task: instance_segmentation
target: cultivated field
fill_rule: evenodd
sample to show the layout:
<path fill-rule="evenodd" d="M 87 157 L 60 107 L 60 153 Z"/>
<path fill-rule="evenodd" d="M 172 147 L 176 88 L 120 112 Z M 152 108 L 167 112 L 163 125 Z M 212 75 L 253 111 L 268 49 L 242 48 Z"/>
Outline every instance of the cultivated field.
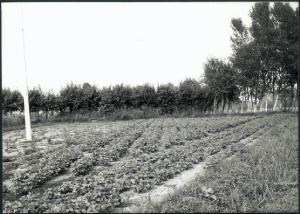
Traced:
<path fill-rule="evenodd" d="M 135 194 L 147 192 L 169 180 L 192 168 L 196 165 L 219 153 L 224 150 L 230 151 L 227 156 L 231 155 L 242 149 L 240 142 L 257 133 L 263 133 L 269 130 L 277 123 L 295 118 L 295 114 L 288 114 L 278 113 L 267 115 L 237 116 L 226 116 L 195 118 L 166 118 L 112 122 L 70 123 L 38 127 L 33 129 L 33 142 L 23 142 L 24 130 L 12 131 L 3 133 L 3 180 L 4 212 L 109 212 L 121 207 L 130 206 L 130 202 L 123 195 L 128 192 Z"/>

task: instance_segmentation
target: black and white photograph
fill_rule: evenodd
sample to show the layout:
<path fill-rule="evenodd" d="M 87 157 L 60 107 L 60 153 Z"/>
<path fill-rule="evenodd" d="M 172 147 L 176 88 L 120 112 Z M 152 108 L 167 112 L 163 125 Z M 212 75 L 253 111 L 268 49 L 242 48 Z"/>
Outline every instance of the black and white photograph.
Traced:
<path fill-rule="evenodd" d="M 1 4 L 2 156 L 2 213 L 254 213 L 299 213 L 299 143 L 298 139 L 299 73 L 299 5 L 298 1 L 198 2 L 7 2 Z"/>

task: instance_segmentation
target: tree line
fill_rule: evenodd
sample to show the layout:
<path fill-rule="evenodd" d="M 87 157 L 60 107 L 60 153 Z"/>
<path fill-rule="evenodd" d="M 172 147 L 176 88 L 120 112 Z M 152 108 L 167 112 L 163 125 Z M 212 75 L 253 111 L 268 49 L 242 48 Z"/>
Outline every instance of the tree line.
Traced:
<path fill-rule="evenodd" d="M 208 59 L 204 67 L 204 78 L 199 81 L 188 78 L 175 87 L 172 83 L 160 85 L 156 88 L 148 84 L 137 86 L 118 85 L 100 88 L 89 83 L 79 84 L 68 83 L 57 95 L 52 92 L 43 92 L 39 86 L 29 90 L 29 98 L 30 112 L 38 112 L 43 111 L 47 117 L 57 112 L 61 114 L 67 112 L 92 111 L 98 110 L 104 113 L 109 113 L 124 108 L 138 108 L 149 107 L 162 109 L 162 113 L 171 113 L 175 110 L 191 107 L 196 108 L 200 111 L 205 112 L 209 111 L 213 112 L 220 111 L 230 110 L 234 104 L 241 104 L 241 112 L 244 105 L 253 112 L 263 109 L 263 99 L 267 105 L 269 95 L 271 95 L 274 110 L 279 100 L 286 111 L 293 106 L 298 95 L 298 66 L 299 46 L 298 42 L 299 22 L 299 9 L 293 10 L 289 3 L 275 2 L 272 8 L 268 2 L 260 2 L 255 4 L 250 12 L 251 25 L 247 27 L 240 18 L 234 18 L 230 21 L 233 32 L 231 38 L 233 54 L 226 60 L 215 58 Z M 5 114 L 15 111 L 23 112 L 23 99 L 20 92 L 7 88 L 2 90 L 2 110 Z"/>
<path fill-rule="evenodd" d="M 124 108 L 141 108 L 145 107 L 160 108 L 163 113 L 172 113 L 177 108 L 195 107 L 199 108 L 203 111 L 211 110 L 212 96 L 207 86 L 204 85 L 193 79 L 188 78 L 177 86 L 170 83 L 160 85 L 156 88 L 148 84 L 132 87 L 121 84 L 110 87 L 104 87 L 100 89 L 95 86 L 85 82 L 83 85 L 70 83 L 66 87 L 62 88 L 58 94 L 54 94 L 53 92 L 43 92 L 39 86 L 30 90 L 28 94 L 29 100 L 30 112 L 38 112 L 43 111 L 47 116 L 57 112 L 63 114 L 66 112 L 71 112 L 101 111 L 104 113 L 109 113 Z M 7 88 L 2 90 L 2 109 L 5 114 L 14 111 L 23 111 L 23 98 L 20 92 L 16 90 L 13 91 Z"/>

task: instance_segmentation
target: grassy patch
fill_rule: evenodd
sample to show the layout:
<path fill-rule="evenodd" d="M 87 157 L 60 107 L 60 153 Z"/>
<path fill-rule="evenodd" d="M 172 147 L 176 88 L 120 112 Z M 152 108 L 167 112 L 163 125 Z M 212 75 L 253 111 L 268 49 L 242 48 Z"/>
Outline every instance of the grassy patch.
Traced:
<path fill-rule="evenodd" d="M 257 143 L 245 148 L 232 159 L 222 161 L 215 165 L 208 168 L 205 175 L 199 177 L 194 181 L 185 187 L 179 190 L 160 204 L 154 204 L 148 203 L 146 206 L 149 212 L 180 212 L 184 213 L 189 212 L 298 212 L 298 122 L 295 114 L 287 120 L 281 121 L 267 133 L 258 139 Z M 207 188 L 211 188 L 213 191 L 206 192 Z"/>

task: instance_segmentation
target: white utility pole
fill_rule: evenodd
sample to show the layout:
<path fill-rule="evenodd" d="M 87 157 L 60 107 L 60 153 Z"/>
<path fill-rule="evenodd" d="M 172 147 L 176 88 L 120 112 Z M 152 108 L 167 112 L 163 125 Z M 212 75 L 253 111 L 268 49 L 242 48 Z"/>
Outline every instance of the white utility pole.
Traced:
<path fill-rule="evenodd" d="M 24 33 L 23 18 L 23 14 L 22 5 L 20 5 L 21 13 L 21 28 L 22 34 L 23 52 L 24 63 L 25 77 L 25 81 L 24 100 L 24 107 L 25 121 L 26 137 L 27 141 L 31 141 L 32 139 L 31 125 L 30 118 L 29 103 L 28 96 L 28 92 L 27 73 L 27 67 L 25 45 Z"/>

